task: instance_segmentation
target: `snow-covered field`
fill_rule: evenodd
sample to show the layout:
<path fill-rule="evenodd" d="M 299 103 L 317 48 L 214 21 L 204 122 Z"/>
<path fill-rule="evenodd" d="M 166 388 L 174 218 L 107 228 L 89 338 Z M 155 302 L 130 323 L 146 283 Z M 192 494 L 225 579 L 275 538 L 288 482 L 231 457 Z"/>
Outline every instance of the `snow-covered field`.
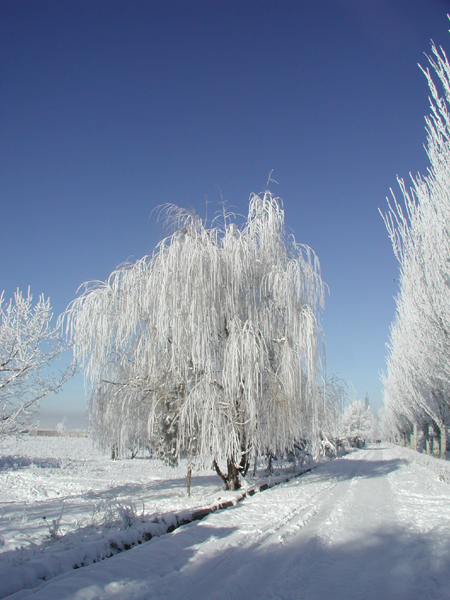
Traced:
<path fill-rule="evenodd" d="M 113 461 L 95 449 L 89 439 L 83 438 L 31 437 L 18 440 L 13 438 L 5 440 L 0 447 L 0 563 L 14 554 L 17 547 L 32 548 L 46 543 L 54 519 L 60 521 L 55 536 L 75 532 L 79 535 L 93 527 L 98 528 L 121 520 L 124 514 L 131 510 L 139 514 L 163 513 L 169 510 L 180 510 L 206 503 L 220 488 L 220 481 L 212 471 L 194 475 L 192 482 L 192 497 L 187 499 L 185 483 L 186 467 L 183 463 L 178 468 L 172 469 L 165 466 L 159 461 L 139 458 Z"/>
<path fill-rule="evenodd" d="M 0 598 L 23 588 L 31 588 L 77 566 L 88 565 L 145 539 L 145 535 L 159 535 L 178 522 L 175 518 L 187 520 L 196 509 L 219 505 L 227 500 L 236 500 L 242 493 L 223 492 L 220 480 L 212 470 L 193 473 L 190 498 L 186 493 L 186 479 L 187 467 L 183 460 L 177 468 L 168 467 L 158 460 L 139 458 L 112 461 L 109 457 L 98 452 L 87 438 L 25 437 L 21 439 L 8 438 L 0 446 Z M 277 471 L 292 475 L 291 463 L 281 463 L 269 481 L 276 482 Z M 256 479 L 248 481 L 256 485 L 267 482 L 267 478 L 262 478 L 264 466 L 262 462 Z"/>
<path fill-rule="evenodd" d="M 201 521 L 191 523 L 96 564 L 66 572 L 30 590 L 24 589 L 9 597 L 37 600 L 157 599 L 298 599 L 433 599 L 450 598 L 450 467 L 445 463 L 395 446 L 377 445 L 322 465 L 297 479 L 248 498 L 228 510 L 215 512 Z M 127 531 L 132 515 L 167 513 L 208 505 L 223 494 L 217 476 L 206 472 L 193 479 L 192 499 L 185 497 L 183 465 L 174 472 L 151 460 L 112 461 L 95 453 L 87 440 L 71 439 L 35 438 L 1 447 L 0 490 L 2 536 L 0 586 L 6 589 L 10 577 L 27 577 L 28 566 L 60 549 L 60 560 L 95 537 L 111 535 L 108 526 L 116 520 L 115 531 Z M 46 523 L 61 516 L 58 529 L 52 534 Z M 55 539 L 66 532 L 64 539 Z"/>

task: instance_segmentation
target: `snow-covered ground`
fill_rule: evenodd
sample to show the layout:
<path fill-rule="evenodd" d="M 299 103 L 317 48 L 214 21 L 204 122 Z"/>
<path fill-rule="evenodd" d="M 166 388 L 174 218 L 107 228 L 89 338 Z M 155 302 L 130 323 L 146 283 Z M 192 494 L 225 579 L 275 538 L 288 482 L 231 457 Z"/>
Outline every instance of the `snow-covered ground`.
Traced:
<path fill-rule="evenodd" d="M 220 480 L 212 470 L 193 473 L 191 484 L 191 497 L 186 496 L 186 478 L 187 466 L 183 461 L 178 468 L 169 468 L 159 461 L 140 458 L 113 461 L 108 457 L 98 452 L 87 438 L 25 437 L 18 440 L 12 438 L 4 440 L 0 446 L 0 599 L 22 588 L 31 588 L 75 567 L 93 563 L 138 543 L 153 535 L 161 535 L 178 522 L 188 520 L 196 510 L 219 505 L 228 500 L 235 501 L 243 492 L 223 492 Z M 247 477 L 249 481 L 257 490 L 259 484 L 277 482 L 277 472 L 292 476 L 293 466 L 287 462 L 276 463 L 274 476 L 261 478 L 266 464 L 262 460 L 256 478 Z"/>
<path fill-rule="evenodd" d="M 427 599 L 450 598 L 450 472 L 446 463 L 389 445 L 379 445 L 358 451 L 323 465 L 299 478 L 248 498 L 230 509 L 218 512 L 96 564 L 64 573 L 33 589 L 20 591 L 9 597 L 39 600 L 161 599 L 277 599 L 334 600 Z M 102 458 L 84 457 L 98 467 L 82 468 L 81 447 L 76 457 L 41 457 L 41 467 L 36 454 L 32 464 L 3 465 L 0 471 L 1 498 L 6 535 L 39 536 L 32 524 L 41 517 L 38 512 L 52 506 L 57 512 L 61 496 L 67 499 L 63 515 L 71 515 L 70 493 L 78 507 L 108 498 L 108 502 L 132 501 L 154 503 L 155 510 L 187 509 L 193 501 L 186 498 L 182 489 L 184 472 L 174 472 L 167 483 L 157 477 L 150 461 L 122 461 L 123 467 Z M 221 494 L 219 482 L 213 475 L 202 474 L 193 490 L 193 498 L 198 493 L 198 506 Z M 27 561 L 18 556 L 10 569 L 25 569 Z M 48 473 L 48 478 L 32 478 L 33 471 Z M 128 466 L 133 463 L 135 481 L 124 481 L 132 472 Z M 4 555 L 11 553 L 10 542 L 5 539 Z M 161 475 L 167 476 L 166 469 L 161 466 Z"/>
<path fill-rule="evenodd" d="M 46 542 L 54 519 L 60 521 L 55 536 L 70 533 L 80 535 L 121 520 L 130 509 L 138 514 L 163 513 L 174 510 L 181 510 L 209 502 L 212 495 L 220 489 L 220 481 L 212 471 L 195 474 L 192 480 L 192 498 L 186 498 L 186 464 L 174 469 L 166 467 L 159 461 L 139 458 L 114 461 L 97 451 L 87 438 L 68 438 L 26 437 L 19 440 L 12 438 L 3 441 L 0 448 L 0 568 L 4 560 L 17 553 L 15 549 L 23 547 L 22 555 Z"/>

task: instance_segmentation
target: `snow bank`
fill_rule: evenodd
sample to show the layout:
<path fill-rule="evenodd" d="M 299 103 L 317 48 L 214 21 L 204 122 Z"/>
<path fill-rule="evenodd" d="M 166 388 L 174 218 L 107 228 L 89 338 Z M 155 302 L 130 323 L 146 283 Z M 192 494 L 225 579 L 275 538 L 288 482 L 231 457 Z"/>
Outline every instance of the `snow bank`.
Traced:
<path fill-rule="evenodd" d="M 411 466 L 425 468 L 431 470 L 437 475 L 439 480 L 444 482 L 450 484 L 450 461 L 445 461 L 439 458 L 424 454 L 414 450 L 386 442 L 385 446 L 396 449 L 398 453 L 407 464 Z"/>

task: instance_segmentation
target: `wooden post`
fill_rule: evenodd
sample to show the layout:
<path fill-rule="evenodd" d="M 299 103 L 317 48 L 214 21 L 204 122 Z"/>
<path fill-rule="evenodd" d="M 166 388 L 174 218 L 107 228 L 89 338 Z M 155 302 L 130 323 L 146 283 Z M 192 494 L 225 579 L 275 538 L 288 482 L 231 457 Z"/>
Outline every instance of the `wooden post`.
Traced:
<path fill-rule="evenodd" d="M 189 498 L 191 495 L 191 484 L 192 468 L 190 464 L 188 466 L 186 481 L 187 495 Z"/>
<path fill-rule="evenodd" d="M 111 459 L 114 460 L 118 459 L 118 445 L 117 443 L 113 443 L 111 453 Z"/>

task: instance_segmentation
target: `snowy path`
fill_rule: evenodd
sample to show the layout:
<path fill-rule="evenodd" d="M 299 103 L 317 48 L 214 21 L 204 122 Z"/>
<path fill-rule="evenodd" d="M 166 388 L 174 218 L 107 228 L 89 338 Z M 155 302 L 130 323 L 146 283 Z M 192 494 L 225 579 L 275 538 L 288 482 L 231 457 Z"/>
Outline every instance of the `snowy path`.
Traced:
<path fill-rule="evenodd" d="M 371 447 L 327 464 L 300 478 L 252 497 L 232 509 L 211 515 L 202 521 L 185 526 L 170 534 L 95 565 L 62 575 L 33 590 L 19 592 L 9 598 L 28 598 L 35 600 L 104 600 L 112 598 L 123 600 L 166 599 L 175 600 L 276 599 L 333 600 L 432 599 L 450 598 L 450 487 L 431 470 L 403 460 L 404 450 L 387 447 Z"/>

